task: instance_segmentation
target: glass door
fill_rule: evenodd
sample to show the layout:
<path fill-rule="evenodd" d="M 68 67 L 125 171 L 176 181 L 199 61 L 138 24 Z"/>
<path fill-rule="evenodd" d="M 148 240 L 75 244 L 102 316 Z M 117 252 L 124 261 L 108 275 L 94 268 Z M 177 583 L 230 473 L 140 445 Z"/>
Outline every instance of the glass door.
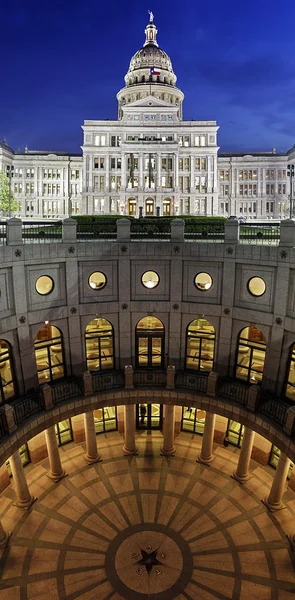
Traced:
<path fill-rule="evenodd" d="M 171 216 L 171 200 L 164 200 L 163 203 L 163 216 Z"/>
<path fill-rule="evenodd" d="M 162 415 L 163 409 L 162 405 L 153 403 L 152 404 L 146 403 L 136 405 L 136 425 L 137 429 L 150 430 L 158 430 L 162 428 Z"/>
<path fill-rule="evenodd" d="M 129 216 L 136 216 L 136 200 L 129 200 L 128 203 L 128 212 Z"/>
<path fill-rule="evenodd" d="M 184 431 L 189 431 L 193 433 L 197 433 L 203 436 L 204 430 L 204 426 L 205 422 L 206 412 L 200 409 L 189 407 L 183 407 L 182 412 L 182 416 L 181 429 Z"/>
<path fill-rule="evenodd" d="M 154 216 L 154 200 L 146 200 L 145 206 L 146 210 L 146 216 Z"/>
<path fill-rule="evenodd" d="M 162 368 L 164 356 L 163 355 L 163 344 L 164 340 L 163 335 L 156 336 L 154 335 L 148 335 L 144 336 L 138 335 L 137 340 L 137 368 Z"/>

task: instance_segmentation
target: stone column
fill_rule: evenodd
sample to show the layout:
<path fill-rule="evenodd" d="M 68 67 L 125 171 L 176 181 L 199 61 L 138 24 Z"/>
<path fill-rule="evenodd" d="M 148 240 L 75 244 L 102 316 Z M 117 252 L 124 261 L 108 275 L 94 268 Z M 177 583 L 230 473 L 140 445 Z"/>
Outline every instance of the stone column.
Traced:
<path fill-rule="evenodd" d="M 52 426 L 45 430 L 45 437 L 48 455 L 50 471 L 46 475 L 56 483 L 67 475 L 65 471 L 62 467 L 60 457 L 55 430 L 56 427 Z"/>
<path fill-rule="evenodd" d="M 126 173 L 126 154 L 122 153 L 121 160 L 121 191 L 125 193 L 126 189 L 126 180 L 127 182 Z"/>
<path fill-rule="evenodd" d="M 162 192 L 161 179 L 161 162 L 162 158 L 160 152 L 158 152 L 156 157 L 157 163 L 156 188 L 158 192 Z M 166 175 L 167 173 L 169 171 L 166 171 Z"/>
<path fill-rule="evenodd" d="M 18 449 L 9 459 L 11 469 L 13 478 L 13 482 L 16 495 L 16 500 L 15 505 L 21 508 L 28 509 L 33 503 L 36 499 L 30 494 L 23 468 L 20 455 Z"/>
<path fill-rule="evenodd" d="M 4 531 L 1 521 L 0 523 L 0 549 L 3 549 L 7 545 L 10 535 L 11 534 Z"/>
<path fill-rule="evenodd" d="M 144 177 L 144 168 L 143 157 L 143 153 L 139 153 L 139 189 L 141 190 L 143 189 Z"/>
<path fill-rule="evenodd" d="M 252 451 L 255 434 L 256 433 L 247 427 L 244 427 L 244 434 L 240 453 L 237 468 L 232 477 L 242 484 L 246 482 L 251 476 L 249 473 L 249 467 Z"/>
<path fill-rule="evenodd" d="M 94 418 L 93 411 L 91 411 L 84 414 L 85 440 L 86 442 L 86 454 L 84 457 L 88 464 L 92 464 L 101 461 L 101 457 L 98 453 L 97 448 L 96 436 Z"/>
<path fill-rule="evenodd" d="M 134 455 L 138 453 L 135 441 L 135 417 L 134 413 L 135 409 L 134 403 L 130 405 L 124 405 L 124 444 L 123 451 L 125 455 Z"/>
<path fill-rule="evenodd" d="M 272 512 L 282 509 L 284 505 L 282 501 L 283 494 L 285 490 L 286 480 L 288 472 L 290 465 L 290 460 L 285 454 L 281 452 L 277 467 L 270 492 L 268 497 L 263 500 L 266 507 Z"/>
<path fill-rule="evenodd" d="M 164 439 L 163 446 L 161 449 L 161 454 L 165 456 L 174 456 L 175 454 L 174 438 L 175 428 L 175 409 L 174 405 L 166 405 L 165 408 L 164 434 Z"/>
<path fill-rule="evenodd" d="M 210 465 L 213 460 L 213 441 L 214 435 L 215 421 L 216 415 L 212 413 L 207 412 L 205 421 L 204 432 L 201 451 L 197 460 L 197 462 L 210 466 Z"/>

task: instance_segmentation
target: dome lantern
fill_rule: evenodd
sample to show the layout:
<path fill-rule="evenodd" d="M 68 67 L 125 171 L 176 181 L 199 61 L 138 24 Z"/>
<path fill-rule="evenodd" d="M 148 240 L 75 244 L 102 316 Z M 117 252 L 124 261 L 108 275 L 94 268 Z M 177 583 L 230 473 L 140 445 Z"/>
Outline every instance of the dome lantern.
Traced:
<path fill-rule="evenodd" d="M 150 11 L 148 11 L 150 15 L 150 20 L 145 30 L 146 40 L 144 44 L 144 46 L 149 45 L 147 44 L 152 44 L 158 47 L 158 44 L 156 38 L 158 32 L 155 25 L 153 21 L 154 17 L 153 13 Z"/>

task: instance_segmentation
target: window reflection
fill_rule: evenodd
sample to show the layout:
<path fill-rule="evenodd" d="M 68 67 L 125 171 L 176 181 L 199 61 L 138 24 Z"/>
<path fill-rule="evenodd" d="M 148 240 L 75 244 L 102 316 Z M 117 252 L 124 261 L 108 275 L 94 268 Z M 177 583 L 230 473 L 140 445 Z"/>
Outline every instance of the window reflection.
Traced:
<path fill-rule="evenodd" d="M 205 422 L 206 412 L 203 410 L 190 407 L 183 407 L 182 412 L 182 430 L 203 435 Z"/>
<path fill-rule="evenodd" d="M 93 411 L 94 416 L 95 428 L 96 434 L 100 433 L 117 430 L 118 429 L 117 420 L 117 411 L 116 407 L 107 407 L 103 408 L 97 409 Z"/>
<path fill-rule="evenodd" d="M 253 326 L 249 326 L 242 330 L 239 335 L 236 368 L 236 377 L 238 378 L 254 384 L 262 380 L 265 359 L 266 345 L 265 337 L 262 331 Z"/>
<path fill-rule="evenodd" d="M 110 322 L 103 318 L 98 317 L 87 325 L 85 334 L 86 356 L 87 370 L 92 371 L 97 371 L 110 369 L 114 369 L 114 359 L 113 328 Z"/>
<path fill-rule="evenodd" d="M 3 402 L 15 396 L 15 386 L 13 370 L 12 363 L 12 358 L 11 347 L 9 343 L 4 340 L 0 340 L 0 381 L 1 401 Z"/>
<path fill-rule="evenodd" d="M 73 434 L 72 430 L 71 419 L 65 419 L 55 425 L 55 430 L 58 443 L 59 446 L 66 444 L 72 441 L 73 441 Z"/>
<path fill-rule="evenodd" d="M 56 327 L 52 325 L 46 324 L 45 327 L 40 329 L 37 334 L 34 342 L 35 354 L 39 384 L 41 384 L 61 378 L 65 375 L 62 338 L 60 330 Z"/>
<path fill-rule="evenodd" d="M 213 366 L 215 342 L 215 330 L 211 323 L 205 319 L 196 319 L 190 323 L 187 329 L 186 348 L 186 368 L 189 369 L 209 372 L 213 370 Z"/>

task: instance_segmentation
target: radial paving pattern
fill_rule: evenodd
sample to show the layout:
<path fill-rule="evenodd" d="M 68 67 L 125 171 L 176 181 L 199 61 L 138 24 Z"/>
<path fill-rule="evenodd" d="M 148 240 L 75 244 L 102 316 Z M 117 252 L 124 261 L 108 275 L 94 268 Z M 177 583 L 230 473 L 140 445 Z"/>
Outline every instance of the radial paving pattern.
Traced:
<path fill-rule="evenodd" d="M 295 531 L 295 495 L 291 492 L 286 493 L 287 508 L 271 515 L 261 501 L 268 493 L 273 474 L 252 462 L 253 476 L 243 487 L 230 477 L 237 460 L 235 453 L 218 446 L 211 468 L 195 463 L 201 439 L 182 433 L 176 440 L 176 457 L 166 459 L 160 456 L 161 434 L 150 435 L 145 432 L 138 437 L 139 456 L 122 457 L 122 439 L 117 433 L 96 438 L 104 461 L 89 467 L 84 460 L 82 446 L 66 446 L 61 450 L 63 463 L 69 476 L 56 485 L 46 477 L 46 461 L 27 472 L 31 492 L 39 498 L 27 512 L 13 506 L 14 493 L 10 487 L 0 499 L 1 518 L 5 529 L 12 532 L 9 545 L 1 554 L 0 600 L 173 600 L 253 599 L 266 600 L 293 600 L 295 587 L 294 556 L 285 535 Z M 141 550 L 148 554 L 158 550 L 157 558 L 162 565 L 153 564 L 149 574 L 144 564 L 133 566 L 144 557 Z"/>

